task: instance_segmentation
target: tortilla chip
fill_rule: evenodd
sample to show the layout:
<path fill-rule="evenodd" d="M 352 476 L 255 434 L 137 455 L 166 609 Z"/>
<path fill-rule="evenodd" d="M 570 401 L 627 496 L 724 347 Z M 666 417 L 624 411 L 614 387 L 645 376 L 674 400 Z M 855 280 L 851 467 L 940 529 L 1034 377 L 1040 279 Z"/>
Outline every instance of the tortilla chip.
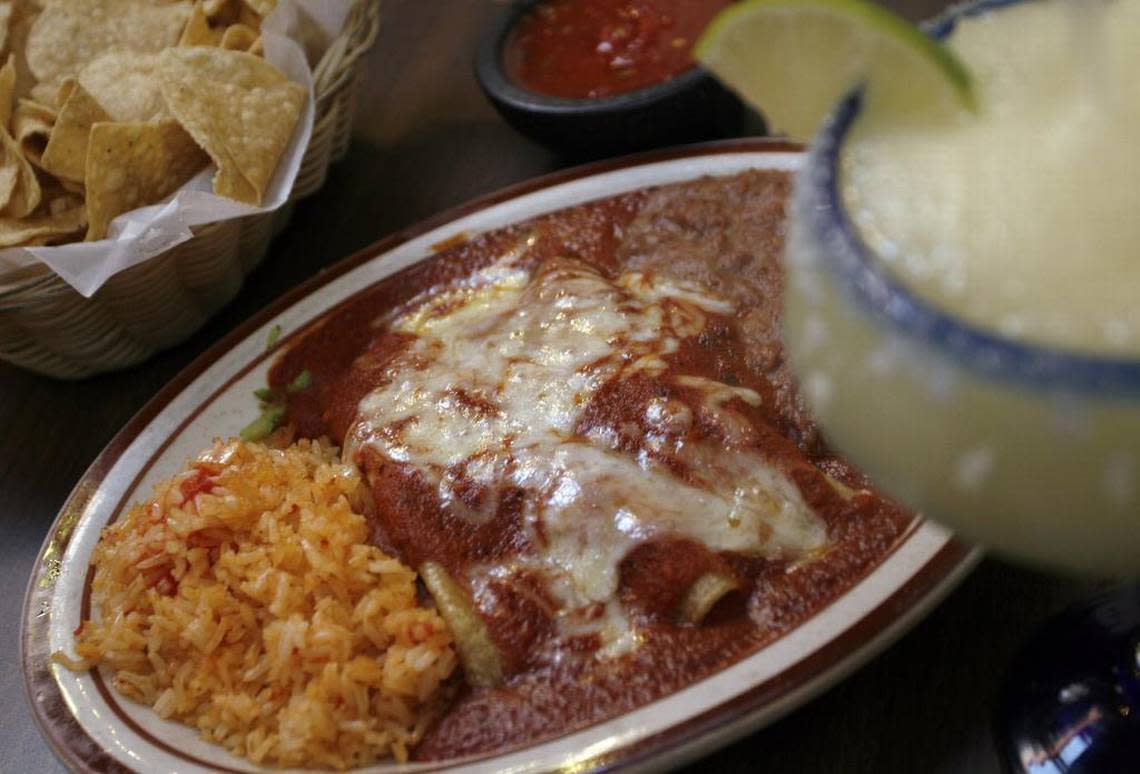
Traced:
<path fill-rule="evenodd" d="M 59 92 L 62 87 L 62 84 L 37 83 L 32 86 L 27 95 L 35 102 L 53 107 L 58 109 L 63 103 L 59 98 Z M 74 82 L 74 78 L 65 79 L 64 83 L 70 82 Z"/>
<path fill-rule="evenodd" d="M 32 26 L 40 14 L 40 8 L 32 3 L 25 1 L 14 4 L 7 42 L 9 52 L 15 57 L 16 77 L 15 96 L 24 96 L 28 94 L 35 84 L 36 80 L 32 74 L 27 61 L 26 52 L 27 41 Z M 47 102 L 38 98 L 37 101 Z"/>
<path fill-rule="evenodd" d="M 82 85 L 75 84 L 56 121 L 40 162 L 41 168 L 59 178 L 81 183 L 85 180 L 86 158 L 91 127 L 96 123 L 111 120 L 107 113 Z"/>
<path fill-rule="evenodd" d="M 9 33 L 11 27 L 13 15 L 13 3 L 9 0 L 0 3 L 0 52 L 7 52 Z"/>
<path fill-rule="evenodd" d="M 175 120 L 162 123 L 97 123 L 91 128 L 85 174 L 87 197 L 88 230 L 86 240 L 91 241 L 105 238 L 109 224 L 119 214 L 160 201 L 178 188 L 208 163 L 208 158 Z"/>
<path fill-rule="evenodd" d="M 85 198 L 86 192 L 85 186 L 84 184 L 64 179 L 57 178 L 53 181 L 58 184 L 61 189 L 66 192 L 78 195 L 81 199 Z"/>
<path fill-rule="evenodd" d="M 179 46 L 207 45 L 217 45 L 219 38 L 218 31 L 211 28 L 202 2 L 199 0 L 194 7 L 179 40 Z"/>
<path fill-rule="evenodd" d="M 16 76 L 14 57 L 9 55 L 7 62 L 0 70 L 0 126 L 8 127 L 12 117 L 15 94 Z"/>
<path fill-rule="evenodd" d="M 36 214 L 20 219 L 0 217 L 0 248 L 16 246 L 39 246 L 70 241 L 81 233 L 86 225 L 86 213 L 82 198 L 68 195 L 67 197 L 55 200 L 49 205 L 46 212 Z"/>
<path fill-rule="evenodd" d="M 85 208 L 83 186 L 76 187 L 76 183 L 57 179 L 45 174 L 41 179 L 43 195 L 38 214 L 46 212 L 56 214 L 65 209 L 76 206 Z"/>
<path fill-rule="evenodd" d="M 236 23 L 247 26 L 256 31 L 260 31 L 262 16 L 254 10 L 247 4 L 243 2 L 240 6 Z"/>
<path fill-rule="evenodd" d="M 259 39 L 259 33 L 254 29 L 243 24 L 235 24 L 227 28 L 221 38 L 220 47 L 224 49 L 243 51 L 248 51 Z"/>
<path fill-rule="evenodd" d="M 70 77 L 64 80 L 59 86 L 56 92 L 55 101 L 59 106 L 65 104 L 75 89 L 78 85 L 77 79 Z M 49 104 L 41 100 L 37 100 L 44 104 Z"/>
<path fill-rule="evenodd" d="M 262 38 L 258 37 L 248 49 L 248 53 L 260 57 L 264 57 L 264 47 Z"/>
<path fill-rule="evenodd" d="M 203 0 L 203 12 L 209 18 L 211 22 L 217 25 L 227 25 L 237 20 L 238 15 L 237 0 Z"/>
<path fill-rule="evenodd" d="M 163 95 L 172 114 L 201 147 L 205 149 L 219 169 L 213 181 L 215 193 L 252 204 L 260 204 L 300 115 L 306 96 L 305 88 L 289 80 L 272 65 L 251 54 L 206 47 L 181 47 L 166 50 L 161 55 L 160 79 Z"/>
<path fill-rule="evenodd" d="M 277 0 L 243 0 L 244 5 L 260 16 L 265 17 L 275 9 L 277 5 Z"/>
<path fill-rule="evenodd" d="M 18 101 L 11 121 L 12 135 L 26 159 L 39 166 L 58 114 L 53 108 L 22 97 Z"/>
<path fill-rule="evenodd" d="M 17 143 L 6 128 L 0 127 L 0 215 L 12 218 L 22 218 L 34 211 L 41 201 L 42 191 L 34 170 Z"/>
<path fill-rule="evenodd" d="M 19 162 L 22 157 L 14 140 L 7 136 L 7 130 L 0 130 L 5 137 L 0 137 L 0 211 L 7 207 L 18 185 L 20 170 Z"/>
<path fill-rule="evenodd" d="M 136 122 L 169 119 L 158 81 L 158 55 L 123 51 L 114 51 L 103 54 L 82 69 L 78 76 L 78 83 L 99 103 L 113 122 Z"/>
<path fill-rule="evenodd" d="M 32 25 L 28 35 L 26 54 L 32 74 L 41 82 L 58 83 L 68 76 L 75 76 L 81 68 L 100 54 L 112 50 L 122 50 L 151 53 L 176 45 L 190 15 L 192 6 L 186 2 L 157 4 L 149 0 L 85 0 L 81 2 L 58 2 L 47 5 Z"/>

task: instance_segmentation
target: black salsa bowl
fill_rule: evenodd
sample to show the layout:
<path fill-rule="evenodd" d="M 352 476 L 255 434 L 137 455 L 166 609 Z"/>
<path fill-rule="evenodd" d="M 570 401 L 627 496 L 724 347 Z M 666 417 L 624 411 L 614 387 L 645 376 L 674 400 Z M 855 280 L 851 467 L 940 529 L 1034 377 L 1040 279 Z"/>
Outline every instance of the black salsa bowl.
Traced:
<path fill-rule="evenodd" d="M 604 97 L 579 99 L 550 96 L 525 89 L 510 78 L 504 65 L 504 48 L 514 28 L 532 9 L 546 0 L 520 0 L 509 5 L 487 29 L 479 44 L 475 60 L 475 75 L 484 93 L 504 119 L 519 132 L 550 148 L 577 157 L 596 157 L 739 135 L 747 128 L 749 134 L 764 134 L 762 122 L 745 108 L 740 100 L 698 65 L 670 79 L 641 89 Z"/>

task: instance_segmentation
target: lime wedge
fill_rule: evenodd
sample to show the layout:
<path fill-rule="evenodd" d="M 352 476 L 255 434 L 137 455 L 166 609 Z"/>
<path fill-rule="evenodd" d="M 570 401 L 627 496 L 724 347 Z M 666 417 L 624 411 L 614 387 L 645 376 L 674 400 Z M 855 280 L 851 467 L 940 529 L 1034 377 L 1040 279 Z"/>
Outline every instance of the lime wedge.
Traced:
<path fill-rule="evenodd" d="M 899 117 L 941 110 L 975 109 L 969 72 L 953 52 L 903 19 L 865 0 L 746 0 L 727 9 L 714 19 L 695 46 L 696 59 L 765 115 L 771 129 L 803 142 L 813 135 L 839 97 L 860 83 L 866 83 L 867 113 L 873 110 L 880 119 L 884 110 Z"/>

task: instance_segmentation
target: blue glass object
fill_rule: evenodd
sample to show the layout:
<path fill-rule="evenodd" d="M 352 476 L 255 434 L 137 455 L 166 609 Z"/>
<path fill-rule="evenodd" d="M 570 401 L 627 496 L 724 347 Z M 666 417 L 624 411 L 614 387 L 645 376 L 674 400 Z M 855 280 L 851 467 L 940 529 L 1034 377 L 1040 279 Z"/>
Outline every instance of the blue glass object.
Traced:
<path fill-rule="evenodd" d="M 1140 584 L 1114 590 L 1075 606 L 1040 629 L 1014 661 L 1008 673 L 1000 710 L 998 744 L 1008 769 L 1019 774 L 1091 774 L 1140 772 Z"/>

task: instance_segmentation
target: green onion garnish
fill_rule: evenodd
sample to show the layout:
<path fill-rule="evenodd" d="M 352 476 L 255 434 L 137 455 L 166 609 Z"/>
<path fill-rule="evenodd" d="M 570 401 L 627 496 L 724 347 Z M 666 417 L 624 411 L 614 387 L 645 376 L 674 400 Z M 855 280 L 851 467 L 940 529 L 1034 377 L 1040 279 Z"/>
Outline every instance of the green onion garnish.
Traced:
<path fill-rule="evenodd" d="M 278 398 L 277 393 L 272 389 L 268 387 L 264 387 L 258 389 L 253 392 L 254 396 L 264 403 L 272 403 Z"/>
<path fill-rule="evenodd" d="M 250 423 L 240 431 L 241 438 L 248 442 L 258 441 L 268 436 L 280 426 L 284 420 L 286 412 L 285 406 L 278 404 L 266 406 L 259 417 Z"/>
<path fill-rule="evenodd" d="M 270 350 L 274 348 L 279 341 L 282 331 L 280 324 L 272 326 L 268 334 L 266 344 L 266 350 Z"/>
<path fill-rule="evenodd" d="M 311 385 L 312 379 L 312 374 L 307 368 L 295 377 L 293 381 L 287 386 L 287 393 L 292 394 L 306 390 Z"/>

